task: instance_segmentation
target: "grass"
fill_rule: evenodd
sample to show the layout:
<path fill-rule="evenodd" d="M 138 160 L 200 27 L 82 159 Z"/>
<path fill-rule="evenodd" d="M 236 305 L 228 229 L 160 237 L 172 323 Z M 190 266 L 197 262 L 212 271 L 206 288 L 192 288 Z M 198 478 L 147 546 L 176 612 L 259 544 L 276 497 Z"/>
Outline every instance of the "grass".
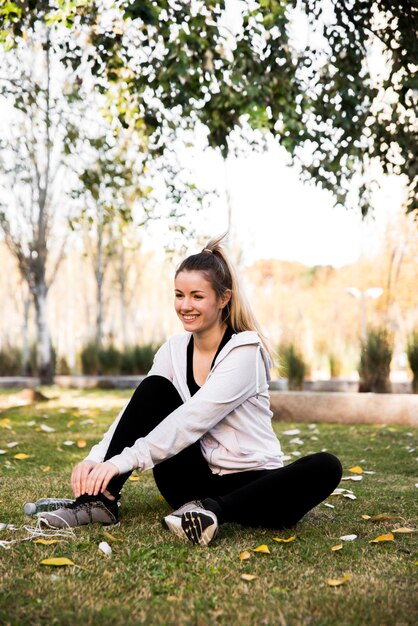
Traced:
<path fill-rule="evenodd" d="M 394 541 L 370 545 L 369 540 L 400 526 L 415 526 L 417 467 L 416 429 L 410 427 L 322 424 L 311 427 L 307 424 L 274 423 L 285 453 L 299 452 L 305 454 L 325 448 L 341 457 L 345 470 L 355 465 L 374 472 L 359 482 L 344 481 L 341 486 L 354 491 L 356 500 L 333 496 L 326 501 L 336 507 L 317 506 L 294 530 L 276 533 L 263 529 L 244 529 L 236 525 L 223 525 L 219 540 L 206 549 L 182 544 L 159 525 L 160 518 L 170 510 L 155 488 L 151 472 L 143 474 L 137 482 L 129 481 L 124 490 L 121 509 L 121 525 L 106 529 L 120 541 L 111 543 L 100 526 L 79 528 L 70 540 L 46 546 L 27 541 L 0 551 L 0 623 L 14 626 L 61 625 L 184 625 L 365 626 L 404 626 L 416 624 L 417 609 L 416 580 L 418 555 L 415 534 L 396 534 Z M 7 391 L 0 392 L 0 448 L 7 452 L 0 456 L 0 521 L 21 526 L 31 520 L 22 514 L 23 503 L 48 495 L 71 496 L 69 477 L 73 465 L 84 457 L 131 394 L 127 391 L 61 391 L 50 388 L 43 391 L 56 399 L 30 406 L 7 408 Z M 39 564 L 42 559 L 54 556 L 68 556 L 78 567 L 53 568 Z M 266 543 L 271 554 L 252 553 L 251 559 L 239 561 L 240 552 Z M 335 553 L 329 549 L 340 541 L 339 536 L 355 533 L 359 537 Z M 376 523 L 361 519 L 363 514 L 374 515 L 384 513 L 400 518 Z M 304 444 L 290 443 L 291 437 L 281 433 L 297 426 Z M 112 558 L 102 556 L 97 547 L 103 539 L 112 544 Z M 328 587 L 327 578 L 340 578 L 346 572 L 351 578 L 340 587 Z M 23 531 L 1 530 L 1 540 L 26 536 Z M 65 440 L 86 441 L 86 449 L 63 445 Z M 274 543 L 273 536 L 288 537 L 296 533 L 296 539 L 289 543 Z M 243 572 L 258 576 L 249 583 L 240 578 Z M 13 459 L 18 451 L 31 455 L 26 460 Z M 51 434 L 38 429 L 43 423 L 56 430 Z M 7 444 L 15 440 L 19 445 L 8 449 Z"/>

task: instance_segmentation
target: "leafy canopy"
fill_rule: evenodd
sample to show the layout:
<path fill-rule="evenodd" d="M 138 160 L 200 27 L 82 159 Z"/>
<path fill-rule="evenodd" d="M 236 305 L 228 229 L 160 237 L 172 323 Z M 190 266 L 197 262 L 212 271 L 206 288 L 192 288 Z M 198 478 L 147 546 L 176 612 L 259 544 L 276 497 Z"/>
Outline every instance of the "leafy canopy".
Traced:
<path fill-rule="evenodd" d="M 81 66 L 82 51 L 87 51 L 90 70 L 98 90 L 112 92 L 115 119 L 126 128 L 139 126 L 149 134 L 156 155 L 164 150 L 171 136 L 200 122 L 206 127 L 209 146 L 220 148 L 224 156 L 229 152 L 231 132 L 247 125 L 277 137 L 292 157 L 297 159 L 304 174 L 333 192 L 337 201 L 348 205 L 348 192 L 354 181 L 361 191 L 355 203 L 367 214 L 373 189 L 372 174 L 377 163 L 384 172 L 405 176 L 408 192 L 406 204 L 407 211 L 417 211 L 416 109 L 417 91 L 417 33 L 418 13 L 414 0 L 343 0 L 336 2 L 321 0 L 257 0 L 238 4 L 234 14 L 230 2 L 158 0 L 54 0 L 16 0 L 4 3 L 0 10 L 0 35 L 6 47 L 11 47 L 40 20 L 53 28 L 67 27 L 73 36 L 63 38 L 62 46 L 66 62 L 76 69 Z"/>

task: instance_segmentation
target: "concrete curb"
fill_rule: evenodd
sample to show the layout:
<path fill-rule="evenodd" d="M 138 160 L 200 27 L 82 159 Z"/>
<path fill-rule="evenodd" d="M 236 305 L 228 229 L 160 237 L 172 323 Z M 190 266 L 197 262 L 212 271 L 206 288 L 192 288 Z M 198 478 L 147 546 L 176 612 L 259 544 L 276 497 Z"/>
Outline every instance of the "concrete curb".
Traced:
<path fill-rule="evenodd" d="M 397 424 L 418 426 L 418 395 L 408 394 L 387 394 L 336 392 L 283 392 L 271 391 L 270 395 L 272 411 L 276 420 L 301 422 L 328 422 L 352 424 L 356 423 L 375 424 Z"/>

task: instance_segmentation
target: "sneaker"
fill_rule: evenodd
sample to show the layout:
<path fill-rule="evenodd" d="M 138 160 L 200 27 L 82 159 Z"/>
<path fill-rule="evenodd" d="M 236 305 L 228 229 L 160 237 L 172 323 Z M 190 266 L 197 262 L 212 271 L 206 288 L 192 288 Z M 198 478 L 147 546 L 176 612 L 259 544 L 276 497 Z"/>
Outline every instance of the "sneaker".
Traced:
<path fill-rule="evenodd" d="M 211 511 L 205 509 L 200 501 L 192 501 L 184 505 L 169 515 L 165 516 L 161 522 L 164 528 L 169 530 L 182 539 L 186 539 L 190 541 L 194 544 L 203 545 L 207 545 L 215 539 L 218 533 L 218 523 L 217 516 Z"/>
<path fill-rule="evenodd" d="M 71 528 L 93 523 L 101 523 L 104 525 L 110 525 L 118 523 L 118 508 L 117 501 L 112 501 L 100 494 L 97 496 L 91 496 L 84 494 L 76 499 L 73 503 L 68 506 L 59 509 L 53 512 L 41 512 L 37 516 L 42 525 L 54 528 Z"/>

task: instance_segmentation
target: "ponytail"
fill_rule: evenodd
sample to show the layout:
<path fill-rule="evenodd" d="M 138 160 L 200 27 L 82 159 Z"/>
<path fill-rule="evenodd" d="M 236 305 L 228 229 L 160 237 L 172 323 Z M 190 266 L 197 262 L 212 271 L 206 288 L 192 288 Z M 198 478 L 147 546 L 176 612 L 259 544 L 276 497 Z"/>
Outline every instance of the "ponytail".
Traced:
<path fill-rule="evenodd" d="M 221 243 L 226 234 L 209 241 L 200 253 L 188 257 L 181 263 L 176 272 L 175 277 L 182 271 L 202 271 L 211 284 L 218 297 L 223 298 L 227 291 L 231 291 L 231 298 L 228 303 L 222 310 L 222 320 L 236 332 L 256 331 L 268 353 L 273 357 L 272 350 L 261 330 L 242 288 L 235 268 L 229 259 Z"/>

